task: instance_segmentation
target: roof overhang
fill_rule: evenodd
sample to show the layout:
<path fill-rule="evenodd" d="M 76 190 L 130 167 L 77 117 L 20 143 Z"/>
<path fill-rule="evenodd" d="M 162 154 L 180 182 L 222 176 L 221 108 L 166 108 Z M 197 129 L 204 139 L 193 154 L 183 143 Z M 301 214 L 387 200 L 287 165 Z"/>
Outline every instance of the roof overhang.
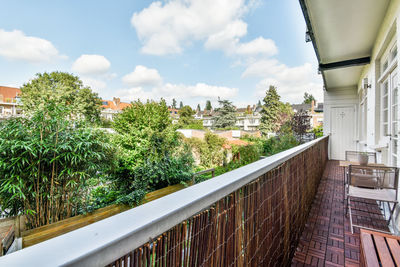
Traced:
<path fill-rule="evenodd" d="M 307 34 L 312 42 L 318 59 L 319 69 L 323 76 L 325 89 L 328 90 L 341 87 L 353 87 L 357 86 L 364 65 L 369 64 L 372 50 L 379 30 L 387 10 L 390 0 L 315 0 L 299 0 L 305 19 L 307 26 Z"/>

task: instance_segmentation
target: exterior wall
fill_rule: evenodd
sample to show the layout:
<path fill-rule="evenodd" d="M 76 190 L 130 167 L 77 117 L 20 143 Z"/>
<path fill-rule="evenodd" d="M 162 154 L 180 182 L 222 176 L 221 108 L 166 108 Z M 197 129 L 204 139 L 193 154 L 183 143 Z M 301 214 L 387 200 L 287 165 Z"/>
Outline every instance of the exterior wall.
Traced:
<path fill-rule="evenodd" d="M 311 119 L 311 123 L 310 123 L 312 128 L 323 125 L 324 116 L 323 113 L 313 113 Z"/>
<path fill-rule="evenodd" d="M 358 148 L 361 151 L 368 151 L 377 152 L 378 161 L 388 165 L 393 165 L 393 162 L 390 160 L 389 145 L 391 137 L 385 136 L 382 129 L 380 80 L 379 79 L 381 75 L 381 59 L 388 47 L 392 44 L 397 44 L 397 48 L 400 49 L 400 43 L 398 31 L 400 24 L 400 0 L 391 1 L 387 13 L 379 31 L 378 35 L 372 50 L 371 63 L 365 66 L 360 77 L 358 85 L 358 94 L 361 95 L 364 91 L 367 97 L 367 110 L 365 119 L 366 125 L 366 131 L 363 138 L 361 138 Z M 371 88 L 364 88 L 363 82 L 366 77 Z M 364 135 L 361 132 L 361 126 L 359 123 L 358 128 L 358 133 L 359 137 Z M 399 56 L 397 53 L 397 62 L 399 62 Z M 399 71 L 399 67 L 397 67 L 397 74 Z"/>
<path fill-rule="evenodd" d="M 235 125 L 236 126 L 241 128 L 239 129 L 242 129 L 246 131 L 253 131 L 258 130 L 260 124 L 261 116 L 262 115 L 248 115 L 250 116 L 246 116 L 238 117 L 237 121 Z"/>
<path fill-rule="evenodd" d="M 400 0 L 393 0 L 390 4 L 372 49 L 371 62 L 363 68 L 357 87 L 353 88 L 343 88 L 333 89 L 324 92 L 324 134 L 331 134 L 331 108 L 349 105 L 353 105 L 356 109 L 356 118 L 355 129 L 349 129 L 348 134 L 354 136 L 357 151 L 368 151 L 377 152 L 378 161 L 388 165 L 393 165 L 390 159 L 389 145 L 391 138 L 383 133 L 382 125 L 380 81 L 381 72 L 380 68 L 381 64 L 381 59 L 387 49 L 392 43 L 397 44 L 398 50 L 400 47 L 400 41 L 397 29 L 400 27 Z M 361 103 L 362 100 L 366 95 L 366 107 L 363 114 Z M 364 88 L 364 79 L 368 80 L 369 88 Z M 399 62 L 399 53 L 397 53 L 397 62 Z M 395 72 L 399 73 L 400 65 Z M 398 109 L 398 116 L 400 116 L 400 109 Z M 336 144 L 329 144 L 331 146 Z"/>
<path fill-rule="evenodd" d="M 5 118 L 9 117 L 16 116 L 21 113 L 21 111 L 19 107 L 19 104 L 16 103 L 0 102 L 0 118 Z"/>

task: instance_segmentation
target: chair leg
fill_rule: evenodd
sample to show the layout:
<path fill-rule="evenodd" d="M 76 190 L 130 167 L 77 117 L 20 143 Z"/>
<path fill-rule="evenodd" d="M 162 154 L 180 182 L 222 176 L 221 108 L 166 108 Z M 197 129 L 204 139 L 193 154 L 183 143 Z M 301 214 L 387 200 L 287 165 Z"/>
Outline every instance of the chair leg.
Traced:
<path fill-rule="evenodd" d="M 354 233 L 353 228 L 352 218 L 351 207 L 350 202 L 350 198 L 348 195 L 348 199 L 347 203 L 348 205 L 348 209 L 350 224 L 351 231 L 352 235 Z"/>
<path fill-rule="evenodd" d="M 390 210 L 390 215 L 388 221 L 388 225 L 389 225 L 392 219 L 394 211 L 395 211 L 395 206 L 396 208 L 397 203 L 393 203 L 393 208 L 390 208 L 390 204 L 388 201 L 389 212 Z M 392 222 L 393 224 L 394 227 L 394 222 Z"/>

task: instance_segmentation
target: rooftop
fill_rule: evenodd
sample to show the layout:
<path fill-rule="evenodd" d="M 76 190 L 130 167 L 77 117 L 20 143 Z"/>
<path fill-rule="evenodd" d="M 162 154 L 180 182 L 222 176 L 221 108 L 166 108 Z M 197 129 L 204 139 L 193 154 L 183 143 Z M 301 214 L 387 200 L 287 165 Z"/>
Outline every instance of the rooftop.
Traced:
<path fill-rule="evenodd" d="M 0 96 L 1 96 L 5 99 L 13 99 L 17 97 L 17 96 L 21 94 L 21 90 L 18 88 L 2 86 L 0 86 Z"/>

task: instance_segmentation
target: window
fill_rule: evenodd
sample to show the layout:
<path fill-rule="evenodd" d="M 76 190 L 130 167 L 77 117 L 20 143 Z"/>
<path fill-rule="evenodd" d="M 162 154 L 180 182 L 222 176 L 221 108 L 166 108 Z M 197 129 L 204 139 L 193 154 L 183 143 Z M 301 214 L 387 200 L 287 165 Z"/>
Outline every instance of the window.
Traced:
<path fill-rule="evenodd" d="M 359 137 L 361 141 L 366 141 L 367 137 L 367 91 L 363 89 L 361 89 L 360 94 L 360 133 Z"/>
<path fill-rule="evenodd" d="M 387 80 L 383 82 L 383 83 L 381 86 L 381 91 L 382 95 L 381 99 L 382 99 L 381 105 L 382 109 L 381 111 L 382 117 L 381 119 L 382 123 L 382 132 L 383 136 L 385 136 L 389 135 L 388 128 L 389 111 L 388 107 L 389 103 L 389 81 Z"/>
<path fill-rule="evenodd" d="M 383 73 L 387 70 L 389 63 L 388 58 L 385 58 L 382 65 L 381 69 L 381 73 Z"/>
<path fill-rule="evenodd" d="M 396 35 L 389 44 L 382 56 L 379 65 L 381 74 L 378 80 L 378 85 L 380 97 L 380 134 L 379 142 L 383 145 L 387 145 L 386 155 L 384 156 L 386 159 L 384 163 L 396 166 L 398 165 L 398 153 L 399 131 L 399 109 L 398 105 L 399 101 L 399 97 L 397 73 L 397 61 L 398 52 L 396 42 Z"/>

